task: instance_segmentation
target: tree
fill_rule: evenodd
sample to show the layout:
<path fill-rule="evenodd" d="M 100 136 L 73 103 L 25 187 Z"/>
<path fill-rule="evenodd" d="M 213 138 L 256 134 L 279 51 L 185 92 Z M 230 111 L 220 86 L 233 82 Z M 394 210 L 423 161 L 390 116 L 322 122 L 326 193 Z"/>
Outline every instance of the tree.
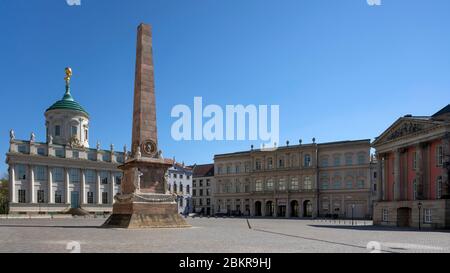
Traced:
<path fill-rule="evenodd" d="M 9 205 L 8 207 L 9 201 L 9 195 L 8 182 L 9 180 L 7 176 L 6 175 L 1 179 L 0 180 L 0 214 L 4 214 L 8 213 L 9 209 Z"/>

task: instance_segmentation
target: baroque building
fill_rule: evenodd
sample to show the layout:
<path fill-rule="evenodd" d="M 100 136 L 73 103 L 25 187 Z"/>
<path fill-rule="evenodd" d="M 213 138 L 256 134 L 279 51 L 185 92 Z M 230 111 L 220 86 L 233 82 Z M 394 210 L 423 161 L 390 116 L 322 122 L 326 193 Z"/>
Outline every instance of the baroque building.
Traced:
<path fill-rule="evenodd" d="M 9 166 L 10 208 L 10 213 L 59 213 L 80 208 L 88 212 L 111 212 L 114 200 L 114 195 L 119 192 L 122 176 L 122 171 L 116 168 L 125 161 L 126 147 L 123 152 L 115 151 L 112 144 L 109 150 L 101 150 L 99 142 L 95 149 L 89 148 L 89 114 L 84 109 L 72 96 L 70 90 L 70 78 L 72 74 L 71 68 L 66 68 L 66 90 L 62 99 L 56 102 L 45 111 L 45 120 L 47 136 L 45 142 L 38 142 L 33 132 L 28 140 L 17 140 L 13 129 L 10 133 L 10 147 L 6 157 L 6 162 Z"/>
<path fill-rule="evenodd" d="M 192 165 L 193 172 L 192 191 L 192 200 L 193 212 L 202 215 L 212 215 L 214 210 L 213 197 L 214 189 L 215 185 L 214 170 L 214 164 L 202 164 L 198 165 Z"/>
<path fill-rule="evenodd" d="M 214 213 L 225 213 L 235 215 L 241 215 L 275 217 L 341 217 L 368 218 L 372 217 L 373 187 L 371 177 L 370 140 L 343 141 L 317 144 L 313 138 L 313 143 L 308 144 L 288 145 L 271 149 L 252 149 L 248 151 L 215 155 L 214 160 L 215 174 Z"/>
<path fill-rule="evenodd" d="M 193 172 L 192 168 L 187 166 L 183 163 L 177 163 L 174 158 L 173 162 L 173 166 L 168 169 L 168 177 L 167 181 L 168 185 L 167 189 L 171 194 L 176 195 L 176 199 L 178 206 L 178 213 L 187 215 L 193 211 L 192 202 L 192 180 Z"/>
<path fill-rule="evenodd" d="M 374 208 L 374 224 L 378 225 L 423 227 L 434 228 L 450 228 L 450 195 L 449 182 L 450 160 L 450 104 L 431 116 L 417 116 L 407 115 L 398 119 L 378 137 L 372 144 L 376 151 L 378 163 L 378 183 L 381 187 L 380 201 L 376 202 Z"/>

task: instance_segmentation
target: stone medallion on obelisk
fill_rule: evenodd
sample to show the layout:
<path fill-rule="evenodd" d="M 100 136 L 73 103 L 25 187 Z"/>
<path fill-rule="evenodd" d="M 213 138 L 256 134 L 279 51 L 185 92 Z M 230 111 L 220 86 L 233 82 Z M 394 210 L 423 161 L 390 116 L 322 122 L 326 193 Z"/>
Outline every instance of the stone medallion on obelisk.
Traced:
<path fill-rule="evenodd" d="M 157 136 L 156 109 L 154 85 L 154 72 L 152 50 L 152 39 L 151 26 L 142 23 L 138 28 L 135 79 L 131 156 L 119 168 L 123 170 L 124 176 L 121 186 L 121 193 L 115 196 L 115 201 L 112 214 L 102 226 L 107 227 L 132 228 L 161 227 L 190 227 L 178 213 L 177 204 L 174 197 L 166 191 L 167 184 L 166 179 L 167 169 L 172 166 L 172 162 L 163 158 L 158 146 Z"/>

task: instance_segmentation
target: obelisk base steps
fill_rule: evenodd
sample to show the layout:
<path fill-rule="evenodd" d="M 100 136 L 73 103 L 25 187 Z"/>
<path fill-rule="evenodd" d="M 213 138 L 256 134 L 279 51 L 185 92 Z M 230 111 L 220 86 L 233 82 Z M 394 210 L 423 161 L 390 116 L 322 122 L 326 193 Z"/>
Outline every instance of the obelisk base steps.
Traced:
<path fill-rule="evenodd" d="M 133 202 L 125 204 L 113 204 L 113 213 L 105 222 L 102 227 L 109 228 L 130 228 L 128 229 L 137 228 L 181 228 L 192 227 L 179 215 L 176 203 L 154 203 Z"/>

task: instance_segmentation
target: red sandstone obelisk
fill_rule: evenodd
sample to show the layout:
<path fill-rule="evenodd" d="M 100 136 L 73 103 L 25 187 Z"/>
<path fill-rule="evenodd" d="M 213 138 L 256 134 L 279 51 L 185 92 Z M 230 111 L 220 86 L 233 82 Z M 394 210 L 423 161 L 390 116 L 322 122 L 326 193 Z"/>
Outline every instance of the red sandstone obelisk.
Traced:
<path fill-rule="evenodd" d="M 150 25 L 140 24 L 138 28 L 135 77 L 131 157 L 120 167 L 125 174 L 121 185 L 121 193 L 115 196 L 115 201 L 112 214 L 102 226 L 107 227 L 132 228 L 163 227 L 185 227 L 189 226 L 178 213 L 177 204 L 174 197 L 166 192 L 166 173 L 172 162 L 163 158 L 158 148 L 157 135 L 156 113 L 153 58 L 152 53 L 152 34 Z"/>

